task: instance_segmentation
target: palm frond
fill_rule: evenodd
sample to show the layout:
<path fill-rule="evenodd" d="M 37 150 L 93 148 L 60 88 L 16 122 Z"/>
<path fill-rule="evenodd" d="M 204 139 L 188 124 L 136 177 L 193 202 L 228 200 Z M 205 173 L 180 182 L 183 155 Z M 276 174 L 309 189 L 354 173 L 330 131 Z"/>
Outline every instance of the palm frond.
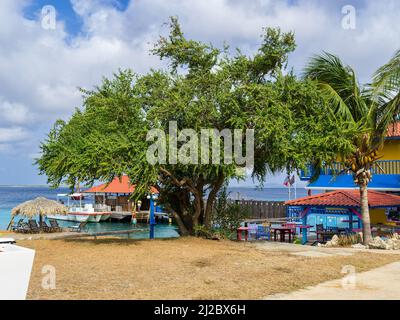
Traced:
<path fill-rule="evenodd" d="M 373 81 L 372 85 L 374 89 L 378 92 L 385 92 L 389 99 L 391 94 L 392 99 L 397 95 L 400 89 L 400 49 L 388 63 L 384 65 L 376 71 L 373 77 Z"/>
<path fill-rule="evenodd" d="M 314 56 L 306 67 L 303 74 L 304 78 L 309 78 L 318 82 L 324 94 L 328 99 L 334 109 L 336 114 L 342 118 L 343 120 L 357 122 L 365 117 L 368 112 L 368 107 L 365 101 L 364 90 L 358 83 L 354 70 L 350 67 L 344 64 L 337 56 L 326 52 L 321 55 Z"/>

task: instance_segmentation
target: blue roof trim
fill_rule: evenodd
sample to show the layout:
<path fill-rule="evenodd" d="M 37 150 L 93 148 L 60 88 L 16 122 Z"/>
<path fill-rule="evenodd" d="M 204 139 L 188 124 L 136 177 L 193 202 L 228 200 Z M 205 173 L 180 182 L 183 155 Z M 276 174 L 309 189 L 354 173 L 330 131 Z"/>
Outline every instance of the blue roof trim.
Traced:
<path fill-rule="evenodd" d="M 327 175 L 321 175 L 318 180 L 309 184 L 306 188 L 309 189 L 322 190 L 353 189 L 358 189 L 358 186 L 354 184 L 352 175 L 341 175 L 337 176 Z M 400 191 L 400 175 L 374 175 L 368 187 L 370 189 L 385 191 Z"/>
<path fill-rule="evenodd" d="M 400 136 L 394 136 L 392 137 L 386 137 L 385 140 L 400 140 Z"/>

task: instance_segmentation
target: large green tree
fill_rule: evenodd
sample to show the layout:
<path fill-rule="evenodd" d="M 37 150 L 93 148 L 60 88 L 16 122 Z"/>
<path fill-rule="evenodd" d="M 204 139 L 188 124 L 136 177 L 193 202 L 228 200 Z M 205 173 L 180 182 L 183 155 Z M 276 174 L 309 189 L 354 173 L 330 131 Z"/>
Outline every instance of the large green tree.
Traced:
<path fill-rule="evenodd" d="M 321 95 L 325 97 L 331 110 L 339 120 L 351 127 L 358 127 L 359 131 L 353 138 L 354 152 L 349 154 L 338 154 L 338 160 L 345 160 L 345 171 L 352 172 L 355 184 L 359 186 L 362 218 L 363 222 L 363 234 L 364 244 L 368 244 L 372 239 L 368 201 L 368 185 L 372 177 L 371 170 L 379 158 L 379 150 L 382 148 L 389 124 L 396 119 L 399 113 L 400 71 L 400 57 L 399 53 L 386 65 L 379 69 L 375 75 L 373 84 L 363 85 L 359 83 L 355 72 L 350 66 L 346 65 L 335 55 L 326 53 L 313 57 L 305 70 L 305 77 L 316 81 L 321 91 Z"/>
<path fill-rule="evenodd" d="M 78 182 L 91 184 L 97 180 L 111 181 L 114 177 L 127 174 L 138 187 L 134 196 L 138 196 L 146 192 L 151 185 L 157 186 L 161 195 L 161 200 L 174 214 L 182 234 L 191 234 L 197 225 L 211 226 L 211 212 L 218 192 L 226 181 L 235 178 L 239 179 L 243 176 L 237 169 L 245 166 L 236 162 L 215 164 L 205 163 L 148 163 L 147 153 L 153 142 L 145 140 L 150 129 L 157 129 L 165 133 L 165 143 L 169 143 L 173 137 L 170 133 L 170 121 L 176 121 L 178 133 L 189 128 L 198 133 L 203 129 L 226 129 L 255 130 L 254 164 L 251 168 L 253 176 L 263 180 L 268 172 L 283 170 L 293 171 L 304 167 L 311 161 L 333 161 L 338 152 L 347 153 L 353 151 L 348 137 L 353 132 L 327 113 L 327 105 L 314 82 L 299 80 L 292 74 L 283 75 L 289 54 L 295 47 L 293 33 L 283 33 L 278 29 L 266 29 L 259 48 L 253 56 L 247 56 L 238 49 L 232 52 L 228 47 L 219 49 L 209 44 L 187 39 L 184 35 L 177 20 L 171 17 L 169 36 L 159 38 L 152 53 L 169 62 L 164 70 L 153 70 L 144 75 L 138 75 L 128 70 L 119 72 L 111 79 L 104 79 L 101 85 L 92 90 L 83 90 L 83 108 L 77 109 L 69 121 L 58 121 L 41 146 L 42 153 L 37 162 L 41 173 L 46 174 L 50 183 L 55 187 L 64 182 L 73 187 Z M 222 137 L 217 144 L 220 154 L 225 153 Z M 245 150 L 247 141 L 243 136 L 242 141 Z"/>

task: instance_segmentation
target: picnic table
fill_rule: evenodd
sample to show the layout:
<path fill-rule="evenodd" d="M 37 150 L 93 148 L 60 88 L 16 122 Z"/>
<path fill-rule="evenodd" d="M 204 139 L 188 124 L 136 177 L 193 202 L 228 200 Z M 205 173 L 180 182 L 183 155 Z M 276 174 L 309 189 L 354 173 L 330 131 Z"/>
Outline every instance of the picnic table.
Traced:
<path fill-rule="evenodd" d="M 297 228 L 299 228 L 300 232 L 301 235 L 302 233 L 302 239 L 301 243 L 304 244 L 306 244 L 308 240 L 307 239 L 307 233 L 308 229 L 312 228 L 314 226 L 301 224 L 295 223 L 288 223 L 283 225 L 286 227 L 291 227 L 295 230 Z"/>
<path fill-rule="evenodd" d="M 247 227 L 239 227 L 237 230 L 237 239 L 238 241 L 242 241 L 242 235 L 243 231 L 245 235 L 245 241 L 249 240 L 248 239 L 248 234 L 249 228 Z"/>
<path fill-rule="evenodd" d="M 292 226 L 278 226 L 274 227 L 271 227 L 271 231 L 273 232 L 274 237 L 274 241 L 277 241 L 277 234 L 279 231 L 280 238 L 280 242 L 285 242 L 286 234 L 290 235 L 289 236 L 289 242 L 291 242 L 292 238 L 292 234 L 294 229 L 296 229 Z"/>

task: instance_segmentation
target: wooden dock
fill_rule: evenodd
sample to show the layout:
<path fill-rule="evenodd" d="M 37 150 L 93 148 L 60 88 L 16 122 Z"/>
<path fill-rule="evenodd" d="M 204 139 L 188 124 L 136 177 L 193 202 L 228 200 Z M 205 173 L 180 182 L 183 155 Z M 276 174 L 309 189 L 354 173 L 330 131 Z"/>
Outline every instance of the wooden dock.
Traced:
<path fill-rule="evenodd" d="M 140 228 L 142 229 L 138 229 L 120 230 L 114 231 L 94 232 L 71 232 L 67 235 L 65 235 L 61 238 L 57 238 L 59 239 L 80 238 L 90 237 L 94 237 L 94 239 L 97 239 L 97 237 L 105 236 L 122 235 L 126 235 L 129 237 L 130 234 L 134 234 L 135 233 L 148 231 L 148 229 L 146 229 Z"/>

